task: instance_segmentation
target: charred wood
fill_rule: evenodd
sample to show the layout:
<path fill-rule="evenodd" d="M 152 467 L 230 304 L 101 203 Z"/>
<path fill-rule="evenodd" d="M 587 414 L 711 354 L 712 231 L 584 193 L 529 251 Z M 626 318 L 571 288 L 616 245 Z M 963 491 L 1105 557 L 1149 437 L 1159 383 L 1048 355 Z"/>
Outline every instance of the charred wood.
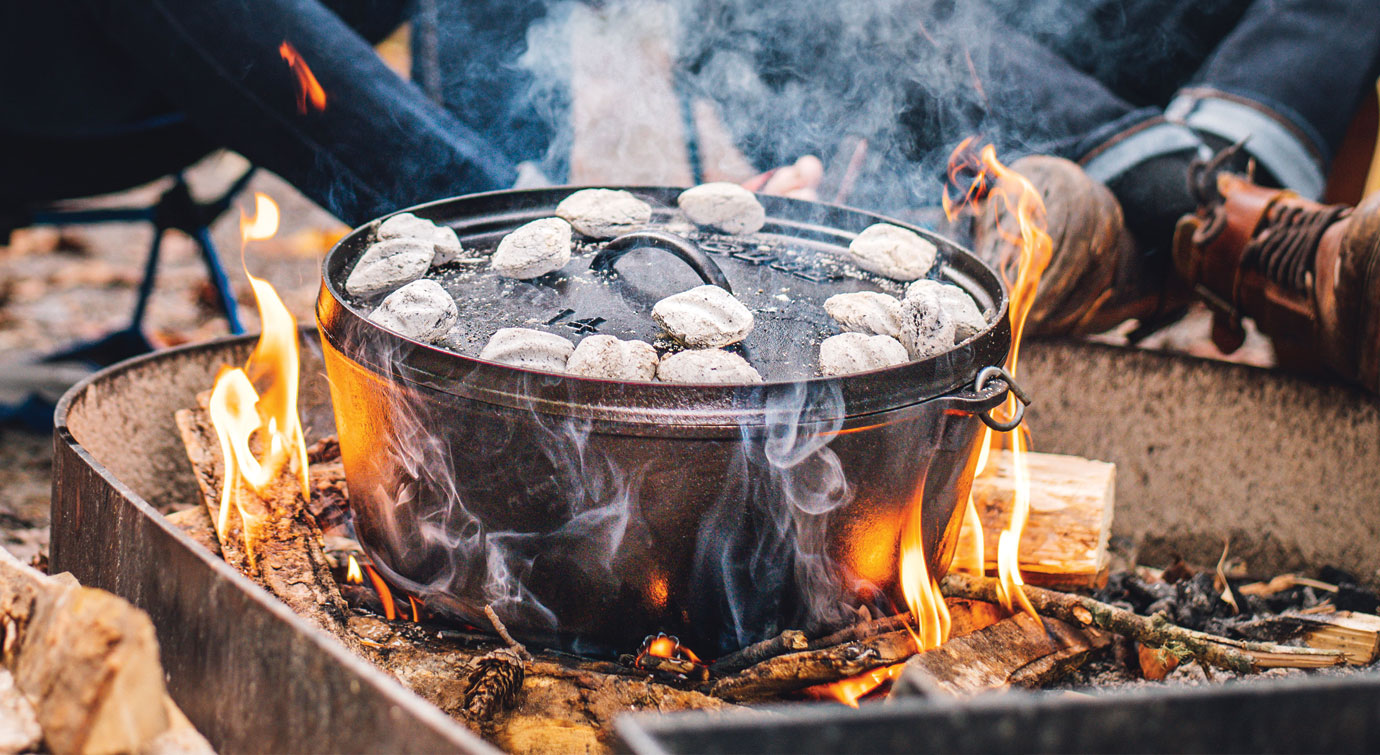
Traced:
<path fill-rule="evenodd" d="M 1083 596 L 1053 591 L 1027 585 L 1024 589 L 1027 598 L 1038 613 L 1059 619 L 1079 627 L 1093 627 L 1128 637 L 1150 647 L 1164 647 L 1181 659 L 1193 658 L 1205 663 L 1239 673 L 1253 673 L 1267 668 L 1284 667 L 1306 668 L 1336 665 L 1342 662 L 1342 654 L 1336 651 L 1237 641 L 1175 626 L 1158 614 L 1147 617 Z M 998 586 L 996 579 L 949 574 L 940 584 L 944 595 L 993 602 L 997 600 Z"/>
<path fill-rule="evenodd" d="M 868 639 L 817 650 L 811 650 L 774 657 L 738 673 L 715 682 L 709 689 L 709 694 L 736 702 L 775 697 L 807 687 L 834 682 L 861 674 L 876 668 L 901 662 L 916 652 L 915 642 L 908 630 L 885 633 Z"/>
<path fill-rule="evenodd" d="M 771 658 L 788 653 L 806 650 L 810 645 L 804 632 L 796 630 L 786 630 L 779 635 L 747 646 L 716 660 L 710 667 L 711 671 L 718 674 L 726 674 L 736 672 Z"/>

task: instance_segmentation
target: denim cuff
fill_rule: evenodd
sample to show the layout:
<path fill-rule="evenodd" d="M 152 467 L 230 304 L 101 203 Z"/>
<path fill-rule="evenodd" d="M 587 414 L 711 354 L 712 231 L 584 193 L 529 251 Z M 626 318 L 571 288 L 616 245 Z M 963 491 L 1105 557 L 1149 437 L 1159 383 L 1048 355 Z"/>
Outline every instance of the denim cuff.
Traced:
<path fill-rule="evenodd" d="M 1282 116 L 1258 103 L 1210 90 L 1185 90 L 1166 107 L 1166 118 L 1173 122 L 1236 143 L 1244 140 L 1244 150 L 1284 186 L 1309 199 L 1320 199 L 1324 191 L 1326 177 L 1321 159 L 1302 135 L 1298 134 Z"/>
<path fill-rule="evenodd" d="M 1199 137 L 1190 128 L 1158 118 L 1144 121 L 1129 129 L 1116 134 L 1088 153 L 1080 162 L 1085 172 L 1093 178 L 1107 184 L 1144 162 L 1160 156 L 1190 151 L 1206 153 L 1207 148 Z"/>

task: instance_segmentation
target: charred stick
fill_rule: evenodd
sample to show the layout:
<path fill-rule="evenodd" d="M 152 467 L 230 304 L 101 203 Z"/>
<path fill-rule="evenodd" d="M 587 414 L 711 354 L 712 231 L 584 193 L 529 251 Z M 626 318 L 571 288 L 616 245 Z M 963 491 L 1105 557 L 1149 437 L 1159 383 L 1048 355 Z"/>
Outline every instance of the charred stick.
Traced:
<path fill-rule="evenodd" d="M 904 630 L 912 625 L 912 614 L 908 612 L 860 623 L 808 642 L 808 650 L 816 650 L 828 648 L 847 643 L 856 642 L 883 634 Z"/>
<path fill-rule="evenodd" d="M 858 675 L 879 667 L 899 663 L 917 652 L 914 641 L 908 630 L 884 634 L 865 640 L 819 650 L 809 650 L 770 658 L 737 674 L 718 680 L 709 690 L 709 694 L 731 701 L 742 701 L 772 697 L 819 684 L 830 683 Z"/>
<path fill-rule="evenodd" d="M 1262 643 L 1237 641 L 1173 625 L 1160 614 L 1147 617 L 1083 596 L 1053 591 L 1027 585 L 1022 588 L 1036 612 L 1079 626 L 1091 626 L 1129 637 L 1151 647 L 1162 647 L 1182 659 L 1190 658 L 1239 673 L 1254 673 L 1262 669 L 1286 664 L 1285 658 L 1293 659 L 1294 665 L 1323 666 L 1341 663 L 1341 655 L 1335 652 Z M 996 602 L 998 586 L 997 580 L 952 573 L 941 582 L 941 591 L 947 596 Z"/>
<path fill-rule="evenodd" d="M 718 674 L 726 674 L 736 672 L 777 656 L 809 649 L 809 643 L 804 633 L 797 630 L 786 630 L 779 635 L 750 645 L 717 659 L 710 667 L 711 671 Z"/>

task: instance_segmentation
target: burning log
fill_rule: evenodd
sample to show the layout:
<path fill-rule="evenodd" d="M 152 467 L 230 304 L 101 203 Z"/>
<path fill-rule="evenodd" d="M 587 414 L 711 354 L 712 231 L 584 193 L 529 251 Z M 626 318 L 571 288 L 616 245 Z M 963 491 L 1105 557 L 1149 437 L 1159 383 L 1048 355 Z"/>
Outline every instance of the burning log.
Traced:
<path fill-rule="evenodd" d="M 1134 639 L 1149 647 L 1164 647 L 1181 658 L 1191 657 L 1205 663 L 1246 675 L 1271 667 L 1311 668 L 1338 665 L 1344 661 L 1340 651 L 1293 647 L 1266 643 L 1242 642 L 1182 628 L 1169 623 L 1162 615 L 1147 617 L 1083 596 L 1025 586 L 1025 594 L 1036 611 L 1080 627 L 1094 627 Z M 941 582 L 941 590 L 948 596 L 996 602 L 999 588 L 996 580 L 965 575 L 950 575 Z"/>
<path fill-rule="evenodd" d="M 1114 507 L 1115 465 L 1072 456 L 1041 453 L 1027 453 L 1030 481 L 1030 514 L 1021 537 L 1019 567 L 1026 583 L 1055 588 L 1091 587 L 1105 580 L 1109 564 L 1108 549 Z M 986 572 L 996 574 L 999 536 L 1010 519 L 1015 497 L 1014 465 L 1009 449 L 991 453 L 986 472 L 974 479 L 972 494 L 982 526 Z"/>
<path fill-rule="evenodd" d="M 737 674 L 721 679 L 710 687 L 708 694 L 736 702 L 775 697 L 786 693 L 859 675 L 876 668 L 896 664 L 915 654 L 917 647 L 909 629 L 886 633 L 864 640 L 827 648 L 787 654 L 768 659 Z"/>
<path fill-rule="evenodd" d="M 1004 611 L 992 603 L 954 598 L 947 598 L 945 602 L 950 616 L 950 637 L 958 637 L 991 625 L 1004 618 Z M 877 635 L 896 631 L 915 626 L 912 613 L 907 612 L 893 616 L 856 624 L 810 642 L 807 649 L 816 650 L 867 639 Z"/>
<path fill-rule="evenodd" d="M 1022 612 L 979 630 L 951 640 L 938 648 L 914 656 L 907 662 L 891 693 L 897 696 L 940 696 L 967 695 L 1014 685 L 1033 687 L 1049 682 L 1075 667 L 1095 649 L 1109 643 L 1106 635 L 1095 630 L 1084 631 L 1054 619 L 1046 619 L 1044 626 Z"/>
<path fill-rule="evenodd" d="M 346 606 L 330 570 L 330 565 L 323 548 L 321 532 L 310 512 L 294 477 L 283 474 L 261 499 L 268 513 L 252 539 L 253 557 L 246 545 L 244 527 L 233 517 L 228 518 L 231 524 L 223 535 L 215 532 L 224 559 L 280 599 L 296 612 L 342 640 L 347 646 L 358 648 L 353 636 L 345 630 Z M 201 408 L 178 410 L 175 418 L 202 494 L 204 507 L 211 522 L 219 521 L 225 474 L 220 442 L 212 426 L 203 395 Z M 243 494 L 258 496 L 247 489 Z M 183 514 L 184 523 L 192 516 Z"/>
<path fill-rule="evenodd" d="M 788 653 L 806 650 L 809 644 L 806 634 L 797 630 L 787 630 L 779 635 L 748 646 L 727 655 L 715 661 L 709 668 L 713 673 L 726 674 L 742 670 L 770 658 Z"/>

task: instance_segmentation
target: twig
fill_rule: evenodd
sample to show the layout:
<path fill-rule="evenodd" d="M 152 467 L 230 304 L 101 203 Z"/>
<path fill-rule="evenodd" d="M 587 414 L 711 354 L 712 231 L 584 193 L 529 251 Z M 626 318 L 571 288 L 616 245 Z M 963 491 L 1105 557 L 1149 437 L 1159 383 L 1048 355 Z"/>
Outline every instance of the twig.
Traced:
<path fill-rule="evenodd" d="M 1084 596 L 1052 591 L 1026 585 L 1022 589 L 1037 612 L 1080 626 L 1092 626 L 1126 636 L 1152 647 L 1162 647 L 1182 659 L 1192 658 L 1238 673 L 1254 673 L 1264 668 L 1284 665 L 1286 656 L 1295 664 L 1314 666 L 1337 665 L 1343 661 L 1339 652 L 1261 643 L 1237 641 L 1179 627 L 1168 622 L 1161 613 L 1148 618 Z M 946 596 L 988 601 L 996 601 L 998 584 L 995 579 L 953 574 L 941 581 L 941 590 Z"/>
<path fill-rule="evenodd" d="M 771 697 L 823 683 L 830 683 L 861 674 L 878 667 L 899 663 L 917 652 L 913 638 L 907 630 L 880 635 L 866 640 L 825 649 L 799 652 L 770 658 L 739 673 L 719 680 L 709 689 L 709 694 L 733 701 L 739 701 Z"/>
<path fill-rule="evenodd" d="M 512 649 L 525 659 L 530 660 L 532 656 L 527 650 L 524 645 L 516 641 L 508 631 L 506 627 L 491 606 L 487 605 L 483 610 L 498 634 L 509 646 Z"/>
<path fill-rule="evenodd" d="M 722 674 L 732 673 L 749 667 L 771 658 L 789 653 L 807 650 L 809 643 L 804 633 L 797 630 L 786 630 L 779 635 L 750 645 L 720 658 L 710 665 L 710 670 L 715 673 Z"/>
<path fill-rule="evenodd" d="M 903 630 L 912 625 L 912 614 L 908 612 L 892 616 L 859 623 L 809 642 L 807 649 L 812 650 L 823 649 L 846 643 L 861 641 L 882 634 Z"/>

